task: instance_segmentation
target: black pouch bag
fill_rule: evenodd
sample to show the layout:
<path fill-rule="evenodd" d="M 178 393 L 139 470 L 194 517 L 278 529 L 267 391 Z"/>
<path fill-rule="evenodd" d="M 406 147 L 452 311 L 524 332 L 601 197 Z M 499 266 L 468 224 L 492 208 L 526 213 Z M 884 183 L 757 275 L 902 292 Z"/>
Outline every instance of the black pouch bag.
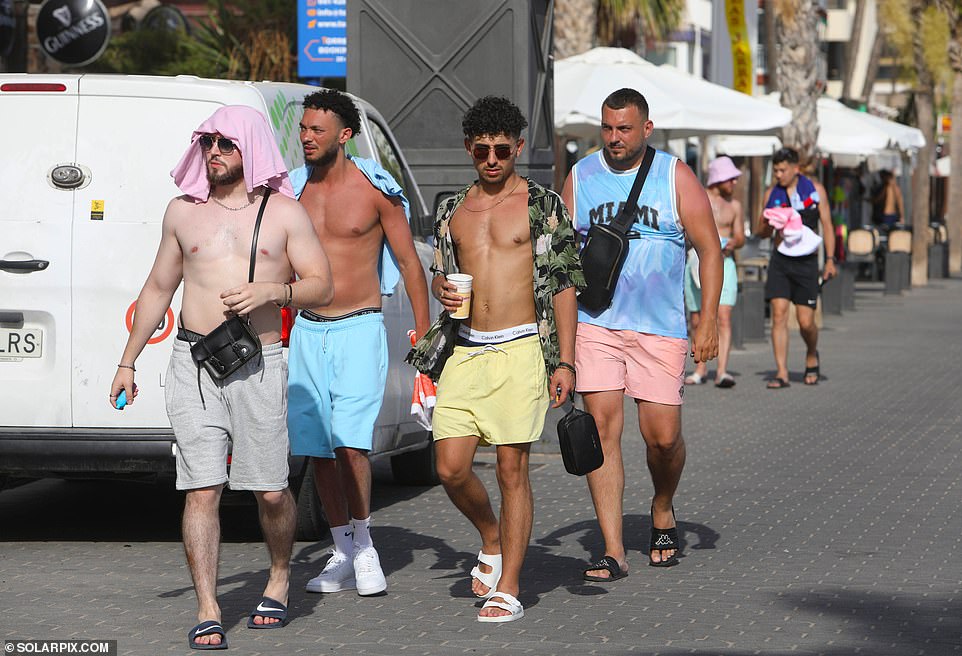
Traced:
<path fill-rule="evenodd" d="M 585 244 L 580 255 L 586 286 L 578 295 L 578 302 L 587 310 L 597 312 L 603 311 L 610 307 L 617 282 L 629 250 L 629 239 L 627 235 L 633 224 L 637 213 L 637 201 L 654 158 L 655 150 L 648 145 L 642 162 L 631 189 L 627 201 L 613 221 L 609 224 L 593 224 L 587 234 Z"/>
<path fill-rule="evenodd" d="M 224 380 L 246 363 L 261 353 L 261 344 L 258 336 L 251 327 L 249 318 L 234 315 L 219 325 L 213 330 L 191 346 L 191 357 L 199 366 L 203 366 L 214 380 Z M 249 272 L 249 282 L 253 282 L 256 259 L 256 247 L 260 225 L 271 189 L 267 187 L 258 212 L 253 233 Z"/>
<path fill-rule="evenodd" d="M 599 435 L 593 415 L 576 408 L 572 403 L 572 408 L 557 424 L 558 439 L 565 469 L 570 473 L 576 475 L 584 475 L 601 467 L 604 461 L 604 457 Z"/>

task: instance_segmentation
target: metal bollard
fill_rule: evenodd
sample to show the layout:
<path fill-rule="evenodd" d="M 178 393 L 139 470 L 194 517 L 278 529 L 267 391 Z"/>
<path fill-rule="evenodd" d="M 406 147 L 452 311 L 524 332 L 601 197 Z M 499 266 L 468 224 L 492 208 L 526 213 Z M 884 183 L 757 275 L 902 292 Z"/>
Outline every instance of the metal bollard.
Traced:
<path fill-rule="evenodd" d="M 744 281 L 742 284 L 740 304 L 742 307 L 741 311 L 742 321 L 742 341 L 765 341 L 765 312 L 764 283 L 760 281 Z"/>
<path fill-rule="evenodd" d="M 855 264 L 843 263 L 838 269 L 841 289 L 842 305 L 843 311 L 855 311 L 855 287 L 856 273 L 859 265 Z"/>
<path fill-rule="evenodd" d="M 948 277 L 947 272 L 948 267 L 947 256 L 947 243 L 935 243 L 928 246 L 928 278 L 944 278 Z"/>
<path fill-rule="evenodd" d="M 731 325 L 731 347 L 737 349 L 742 349 L 744 346 L 744 318 L 743 314 L 744 308 L 744 299 L 742 291 L 742 282 L 739 287 L 736 299 L 736 305 L 732 308 Z"/>
<path fill-rule="evenodd" d="M 832 279 L 823 281 L 821 289 L 821 299 L 823 312 L 827 314 L 841 315 L 843 307 L 842 296 L 843 298 L 842 289 L 841 270 L 839 267 L 839 275 Z"/>
<path fill-rule="evenodd" d="M 910 274 L 910 265 L 909 255 L 905 253 L 896 253 L 888 252 L 885 256 L 885 281 L 884 294 L 889 295 L 896 295 L 901 294 L 905 281 L 906 276 Z"/>

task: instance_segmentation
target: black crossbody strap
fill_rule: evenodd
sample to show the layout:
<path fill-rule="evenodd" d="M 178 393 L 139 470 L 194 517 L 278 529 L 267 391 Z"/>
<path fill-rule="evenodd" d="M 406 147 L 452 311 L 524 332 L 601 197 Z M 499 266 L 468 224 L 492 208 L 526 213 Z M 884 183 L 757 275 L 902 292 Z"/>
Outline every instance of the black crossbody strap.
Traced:
<path fill-rule="evenodd" d="M 611 228 L 623 234 L 627 234 L 634 222 L 637 211 L 637 202 L 645 182 L 653 161 L 655 153 L 655 149 L 650 146 L 646 146 L 646 151 L 631 189 L 626 203 L 615 218 L 610 224 Z"/>
<path fill-rule="evenodd" d="M 253 233 L 249 271 L 249 282 L 253 283 L 256 260 L 256 247 L 258 239 L 259 230 L 267 202 L 268 198 L 273 190 L 269 187 L 265 187 L 265 192 L 257 214 Z"/>

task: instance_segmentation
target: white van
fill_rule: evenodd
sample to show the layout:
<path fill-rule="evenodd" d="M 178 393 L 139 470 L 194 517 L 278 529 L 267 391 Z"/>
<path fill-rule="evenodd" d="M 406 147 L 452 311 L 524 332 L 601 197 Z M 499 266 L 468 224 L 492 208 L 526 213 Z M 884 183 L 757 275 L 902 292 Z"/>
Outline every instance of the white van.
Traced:
<path fill-rule="evenodd" d="M 0 74 L 0 179 L 5 190 L 0 209 L 0 489 L 7 478 L 152 476 L 174 472 L 173 441 L 164 405 L 164 381 L 180 300 L 180 291 L 137 363 L 140 395 L 129 411 L 117 412 L 107 404 L 107 391 L 131 324 L 136 299 L 156 253 L 164 210 L 170 198 L 180 194 L 169 173 L 188 145 L 192 131 L 220 105 L 251 105 L 269 117 L 281 152 L 290 169 L 303 164 L 298 129 L 304 96 L 317 88 L 287 83 L 216 81 L 189 77 Z M 415 323 L 401 282 L 393 295 L 382 300 L 391 354 L 387 388 L 376 431 L 372 457 L 390 455 L 396 478 L 405 482 L 436 482 L 430 436 L 409 416 L 414 370 L 402 362 L 410 344 L 406 332 Z M 356 98 L 362 119 L 362 133 L 347 144 L 350 153 L 377 160 L 402 184 L 411 203 L 416 245 L 426 268 L 432 253 L 423 238 L 430 223 L 424 202 L 387 124 L 372 106 Z M 304 459 L 292 462 L 292 481 L 299 494 L 302 534 L 305 538 L 324 526 Z"/>

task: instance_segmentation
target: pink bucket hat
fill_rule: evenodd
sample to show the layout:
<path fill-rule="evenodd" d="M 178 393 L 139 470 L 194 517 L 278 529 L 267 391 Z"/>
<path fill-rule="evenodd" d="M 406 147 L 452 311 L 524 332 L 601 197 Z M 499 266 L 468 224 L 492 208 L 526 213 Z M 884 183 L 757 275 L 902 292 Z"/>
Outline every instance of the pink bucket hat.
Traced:
<path fill-rule="evenodd" d="M 741 171 L 737 168 L 729 157 L 725 156 L 721 156 L 713 160 L 709 165 L 707 186 L 709 187 L 716 184 L 737 178 L 741 176 Z"/>
<path fill-rule="evenodd" d="M 198 203 L 207 201 L 211 189 L 206 174 L 206 162 L 198 140 L 202 134 L 217 133 L 235 142 L 242 155 L 245 185 L 248 192 L 259 186 L 266 185 L 279 192 L 294 199 L 293 189 L 289 180 L 287 168 L 277 146 L 267 118 L 260 112 L 248 106 L 221 106 L 193 132 L 190 145 L 171 173 L 175 183 L 185 195 L 192 197 Z"/>

